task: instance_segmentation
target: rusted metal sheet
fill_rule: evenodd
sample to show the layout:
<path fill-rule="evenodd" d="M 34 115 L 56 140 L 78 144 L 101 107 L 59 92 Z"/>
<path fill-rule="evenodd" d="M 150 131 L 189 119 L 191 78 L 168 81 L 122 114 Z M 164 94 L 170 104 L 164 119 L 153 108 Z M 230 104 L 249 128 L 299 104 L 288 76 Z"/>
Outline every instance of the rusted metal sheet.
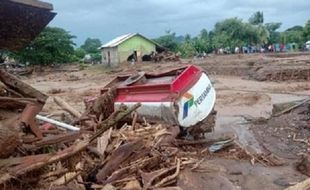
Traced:
<path fill-rule="evenodd" d="M 56 13 L 50 12 L 53 8 L 51 4 L 45 3 L 40 1 L 32 0 L 2 0 L 0 3 L 0 49 L 17 50 L 25 46 L 37 36 L 51 20 L 55 17 Z"/>

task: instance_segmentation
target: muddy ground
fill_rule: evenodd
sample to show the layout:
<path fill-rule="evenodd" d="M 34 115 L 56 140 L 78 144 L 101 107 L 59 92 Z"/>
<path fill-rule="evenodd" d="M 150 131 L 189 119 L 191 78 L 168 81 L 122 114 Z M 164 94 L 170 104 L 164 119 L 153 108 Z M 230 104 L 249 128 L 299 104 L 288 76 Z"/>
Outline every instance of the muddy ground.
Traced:
<path fill-rule="evenodd" d="M 184 187 L 194 189 L 212 189 L 216 190 L 223 189 L 247 189 L 256 190 L 283 189 L 308 177 L 295 170 L 295 163 L 300 160 L 301 154 L 310 154 L 310 145 L 295 139 L 310 139 L 309 123 L 301 124 L 299 115 L 283 115 L 275 119 L 265 120 L 271 117 L 274 104 L 302 100 L 310 97 L 310 54 L 298 54 L 260 55 L 233 55 L 213 56 L 203 59 L 182 60 L 176 63 L 146 63 L 142 65 L 130 66 L 125 65 L 116 69 L 108 69 L 101 65 L 90 66 L 83 70 L 78 71 L 78 66 L 70 66 L 62 67 L 57 71 L 36 72 L 29 77 L 23 77 L 23 80 L 51 96 L 57 96 L 61 97 L 77 109 L 82 111 L 84 107 L 83 99 L 88 96 L 95 96 L 99 94 L 99 90 L 116 75 L 132 73 L 137 70 L 141 70 L 149 72 L 164 71 L 174 67 L 190 64 L 196 64 L 205 69 L 214 83 L 217 94 L 216 108 L 218 112 L 215 130 L 212 135 L 226 133 L 235 133 L 238 137 L 238 143 L 250 152 L 257 153 L 269 151 L 281 158 L 286 163 L 282 166 L 271 167 L 258 163 L 252 164 L 247 160 L 241 160 L 222 158 L 214 158 L 206 160 L 206 163 L 220 166 L 218 170 L 207 173 L 197 173 L 189 179 L 185 170 L 180 177 Z M 48 113 L 61 111 L 50 99 L 44 108 Z"/>

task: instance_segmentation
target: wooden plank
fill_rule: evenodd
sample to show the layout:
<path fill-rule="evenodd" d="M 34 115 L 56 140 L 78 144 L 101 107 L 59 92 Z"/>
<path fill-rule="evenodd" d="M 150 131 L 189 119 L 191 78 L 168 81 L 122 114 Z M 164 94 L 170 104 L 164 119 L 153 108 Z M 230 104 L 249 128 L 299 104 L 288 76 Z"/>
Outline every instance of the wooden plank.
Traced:
<path fill-rule="evenodd" d="M 11 1 L 13 3 L 17 3 L 26 5 L 38 8 L 50 10 L 53 10 L 53 5 L 49 3 L 44 2 L 36 0 L 8 0 Z"/>

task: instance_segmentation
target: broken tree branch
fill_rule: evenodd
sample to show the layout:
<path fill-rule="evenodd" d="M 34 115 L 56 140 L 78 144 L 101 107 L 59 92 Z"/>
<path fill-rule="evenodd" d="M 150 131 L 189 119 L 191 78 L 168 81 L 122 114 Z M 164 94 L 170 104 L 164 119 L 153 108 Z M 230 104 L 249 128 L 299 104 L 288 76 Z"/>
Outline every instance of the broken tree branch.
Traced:
<path fill-rule="evenodd" d="M 147 190 L 151 188 L 153 183 L 155 180 L 156 179 L 164 175 L 165 174 L 166 174 L 176 169 L 177 167 L 178 166 L 174 166 L 170 167 L 171 168 L 161 170 L 158 174 L 154 175 L 149 181 L 148 184 L 147 182 L 143 188 L 143 190 Z"/>
<path fill-rule="evenodd" d="M 167 183 L 168 182 L 178 177 L 178 176 L 180 172 L 181 161 L 182 160 L 178 159 L 177 160 L 176 172 L 174 174 L 163 179 L 158 183 L 154 186 L 156 187 L 160 187 Z"/>
<path fill-rule="evenodd" d="M 39 148 L 60 143 L 65 143 L 73 141 L 79 138 L 80 137 L 80 133 L 78 132 L 72 132 L 70 133 L 69 133 L 57 135 L 52 136 L 43 138 L 43 139 L 34 143 L 34 145 L 31 145 L 25 147 L 29 150 L 35 150 Z"/>
<path fill-rule="evenodd" d="M 111 127 L 113 126 L 119 121 L 127 117 L 131 113 L 137 109 L 141 106 L 141 103 L 138 103 L 134 105 L 126 110 L 123 111 L 116 114 L 116 116 L 111 118 L 112 117 L 110 117 L 104 121 L 99 125 L 100 130 L 92 137 L 91 137 L 90 141 L 92 141 L 96 139 L 107 130 Z M 113 114 L 112 114 L 113 116 L 115 115 Z"/>
<path fill-rule="evenodd" d="M 68 112 L 68 113 L 77 118 L 79 118 L 83 115 L 81 113 L 76 110 L 66 102 L 62 99 L 59 97 L 54 97 L 54 102 L 64 110 Z"/>

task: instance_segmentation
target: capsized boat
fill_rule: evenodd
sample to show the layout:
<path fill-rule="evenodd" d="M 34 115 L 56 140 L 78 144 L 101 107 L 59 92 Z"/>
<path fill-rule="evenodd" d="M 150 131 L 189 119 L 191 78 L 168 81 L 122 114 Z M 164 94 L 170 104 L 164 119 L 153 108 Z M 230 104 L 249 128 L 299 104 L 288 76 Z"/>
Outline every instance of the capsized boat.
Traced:
<path fill-rule="evenodd" d="M 200 126 L 210 122 L 210 117 L 214 117 L 211 120 L 214 125 L 215 120 L 214 107 L 216 99 L 216 92 L 207 74 L 199 67 L 192 65 L 187 65 L 189 66 L 173 69 L 166 72 L 154 74 L 150 73 L 140 72 L 130 76 L 118 76 L 114 79 L 102 89 L 101 93 L 106 93 L 110 87 L 115 87 L 117 95 L 114 104 L 115 109 L 122 104 L 129 106 L 129 107 L 139 102 L 143 105 L 137 110 L 139 115 L 151 120 L 162 120 L 169 123 L 178 125 L 182 128 L 190 128 L 194 126 Z"/>

